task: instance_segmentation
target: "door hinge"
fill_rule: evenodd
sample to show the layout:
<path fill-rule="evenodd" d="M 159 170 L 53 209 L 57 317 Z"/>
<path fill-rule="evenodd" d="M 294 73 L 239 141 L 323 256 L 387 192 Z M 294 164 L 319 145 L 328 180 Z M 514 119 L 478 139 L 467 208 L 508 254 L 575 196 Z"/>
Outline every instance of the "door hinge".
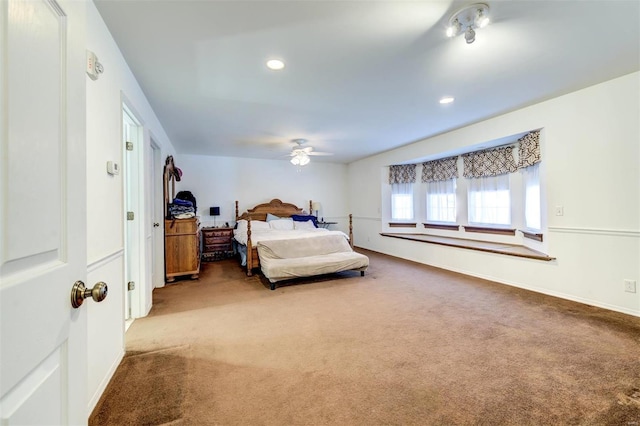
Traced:
<path fill-rule="evenodd" d="M 131 142 L 127 141 L 126 144 L 126 150 L 129 151 L 133 151 L 134 147 L 134 146 L 133 142 Z"/>
<path fill-rule="evenodd" d="M 133 281 L 129 281 L 127 285 L 128 286 L 128 290 L 131 291 L 135 289 L 135 282 Z"/>
<path fill-rule="evenodd" d="M 127 214 L 127 220 L 131 221 L 134 220 L 134 212 L 130 211 L 128 211 Z"/>

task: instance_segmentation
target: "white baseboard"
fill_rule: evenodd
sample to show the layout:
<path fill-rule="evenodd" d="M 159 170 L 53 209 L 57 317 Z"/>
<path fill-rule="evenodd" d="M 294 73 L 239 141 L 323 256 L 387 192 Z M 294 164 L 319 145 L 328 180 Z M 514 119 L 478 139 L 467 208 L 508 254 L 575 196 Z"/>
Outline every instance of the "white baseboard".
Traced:
<path fill-rule="evenodd" d="M 103 380 L 100 384 L 94 395 L 90 398 L 88 406 L 88 414 L 92 413 L 100 399 L 114 375 L 118 367 L 122 361 L 125 353 L 123 348 L 109 369 Z"/>

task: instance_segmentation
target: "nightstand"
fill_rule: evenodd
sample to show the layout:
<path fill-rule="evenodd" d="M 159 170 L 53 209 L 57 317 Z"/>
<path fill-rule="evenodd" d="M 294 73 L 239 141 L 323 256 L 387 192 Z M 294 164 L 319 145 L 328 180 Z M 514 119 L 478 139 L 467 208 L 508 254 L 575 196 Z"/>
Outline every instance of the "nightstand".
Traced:
<path fill-rule="evenodd" d="M 202 261 L 210 261 L 222 259 L 230 257 L 234 255 L 232 242 L 233 234 L 233 228 L 220 228 L 206 227 L 201 229 L 202 239 Z"/>

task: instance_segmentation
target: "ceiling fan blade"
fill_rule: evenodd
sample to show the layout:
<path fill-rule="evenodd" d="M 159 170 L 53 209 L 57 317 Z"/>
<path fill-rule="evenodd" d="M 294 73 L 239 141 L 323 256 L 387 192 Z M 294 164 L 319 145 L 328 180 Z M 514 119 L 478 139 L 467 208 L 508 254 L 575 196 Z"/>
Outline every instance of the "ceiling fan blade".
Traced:
<path fill-rule="evenodd" d="M 300 155 L 303 156 L 327 156 L 334 155 L 331 153 L 314 151 L 313 146 L 308 146 L 302 147 L 302 144 L 308 142 L 303 139 L 296 139 L 292 141 L 298 145 L 292 148 L 290 156 L 293 157 Z"/>

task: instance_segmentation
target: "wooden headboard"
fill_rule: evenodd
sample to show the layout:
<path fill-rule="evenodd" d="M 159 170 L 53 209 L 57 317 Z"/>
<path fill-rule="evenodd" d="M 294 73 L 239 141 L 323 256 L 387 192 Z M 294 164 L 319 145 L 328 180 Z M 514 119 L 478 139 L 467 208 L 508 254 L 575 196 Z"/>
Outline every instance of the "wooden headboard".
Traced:
<path fill-rule="evenodd" d="M 268 213 L 280 217 L 289 217 L 298 214 L 304 214 L 303 209 L 298 207 L 293 204 L 283 202 L 279 199 L 273 199 L 268 203 L 258 204 L 253 208 L 248 210 L 241 215 L 239 213 L 238 201 L 235 202 L 236 214 L 236 220 L 246 219 L 265 221 Z M 311 211 L 312 202 L 310 200 L 309 207 L 309 211 Z"/>

